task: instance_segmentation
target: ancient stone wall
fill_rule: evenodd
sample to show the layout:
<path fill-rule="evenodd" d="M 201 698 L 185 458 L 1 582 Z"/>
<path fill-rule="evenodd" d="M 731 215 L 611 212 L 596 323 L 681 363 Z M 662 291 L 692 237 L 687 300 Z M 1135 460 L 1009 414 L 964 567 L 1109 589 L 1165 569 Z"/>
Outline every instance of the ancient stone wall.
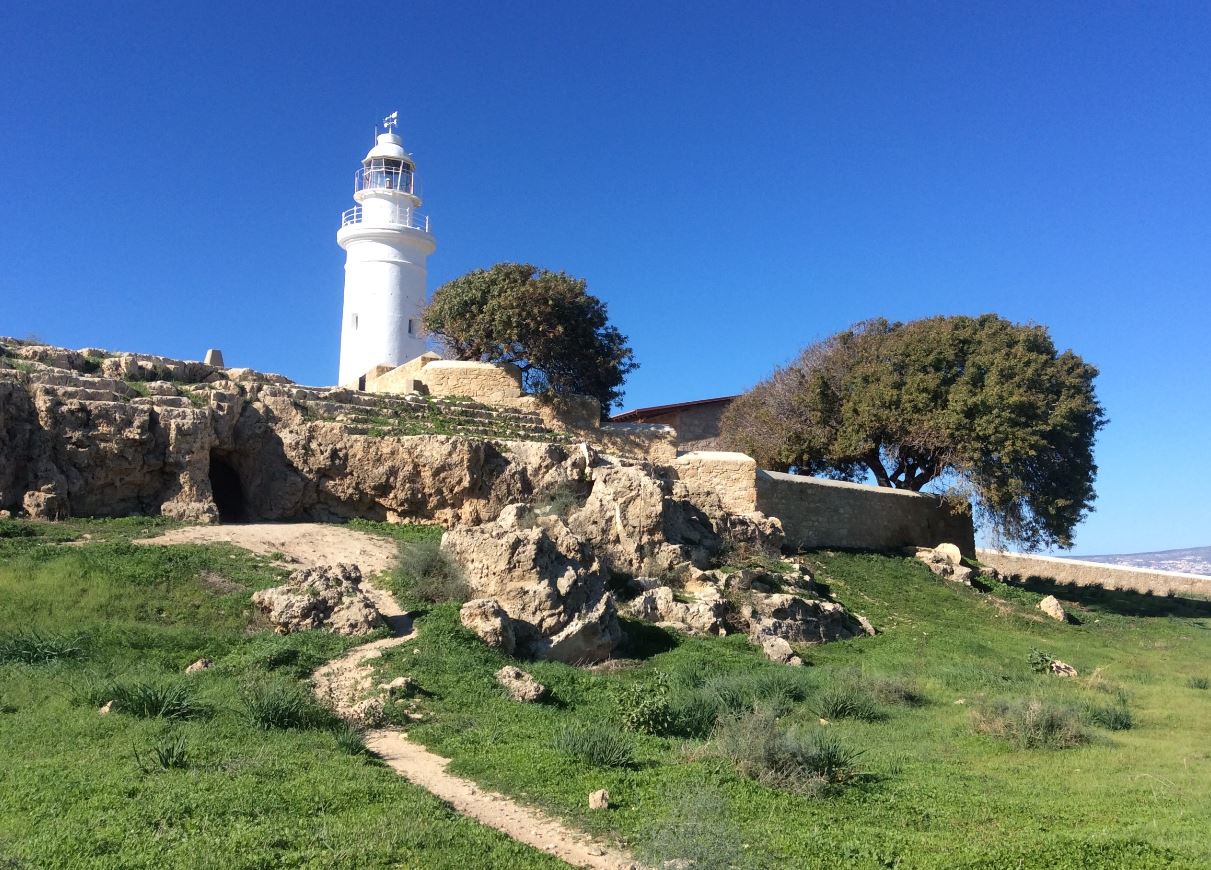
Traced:
<path fill-rule="evenodd" d="M 1126 589 L 1148 594 L 1211 597 L 1211 577 L 1177 572 L 1157 571 L 1124 566 L 1116 566 L 1080 560 L 1011 553 L 981 548 L 976 554 L 979 561 L 1003 574 L 1023 578 L 1038 577 L 1078 586 L 1098 586 L 1108 589 Z"/>
<path fill-rule="evenodd" d="M 522 394 L 521 373 L 515 366 L 504 365 L 500 366 L 473 361 L 435 360 L 425 365 L 416 375 L 424 384 L 431 396 L 464 396 L 487 402 L 520 398 Z"/>
<path fill-rule="evenodd" d="M 870 549 L 894 549 L 909 546 L 932 546 L 947 542 L 956 544 L 965 555 L 975 555 L 974 530 L 970 514 L 956 510 L 936 496 L 880 487 L 758 470 L 756 477 L 756 510 L 782 520 L 788 545 L 808 548 L 827 547 Z"/>
<path fill-rule="evenodd" d="M 670 465 L 677 457 L 676 432 L 669 427 L 645 424 L 605 424 L 594 430 L 581 430 L 583 437 L 604 453 L 609 455 L 650 462 L 656 465 Z"/>
<path fill-rule="evenodd" d="M 716 496 L 726 510 L 736 513 L 747 513 L 757 510 L 772 515 L 758 507 L 757 470 L 755 461 L 744 453 L 703 451 L 686 453 L 676 458 L 670 466 L 671 476 L 685 484 L 690 499 Z"/>

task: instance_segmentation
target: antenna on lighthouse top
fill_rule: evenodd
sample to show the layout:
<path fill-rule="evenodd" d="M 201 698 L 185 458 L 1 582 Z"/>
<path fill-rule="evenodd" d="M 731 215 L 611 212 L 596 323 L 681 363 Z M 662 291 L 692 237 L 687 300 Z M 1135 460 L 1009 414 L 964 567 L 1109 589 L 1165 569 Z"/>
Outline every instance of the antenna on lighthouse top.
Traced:
<path fill-rule="evenodd" d="M 383 125 L 385 132 L 391 132 L 392 129 L 398 127 L 398 111 L 395 111 L 383 119 Z"/>

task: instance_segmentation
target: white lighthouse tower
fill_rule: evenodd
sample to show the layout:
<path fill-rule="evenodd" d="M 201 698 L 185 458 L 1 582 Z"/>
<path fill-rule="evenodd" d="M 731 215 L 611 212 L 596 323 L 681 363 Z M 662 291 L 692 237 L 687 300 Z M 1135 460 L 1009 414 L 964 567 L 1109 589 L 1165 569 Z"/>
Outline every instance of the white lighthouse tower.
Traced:
<path fill-rule="evenodd" d="M 427 217 L 417 213 L 422 201 L 415 193 L 413 159 L 404 150 L 401 137 L 395 132 L 398 111 L 384 120 L 385 132 L 377 135 L 375 144 L 355 174 L 354 199 L 358 205 L 344 212 L 336 241 L 347 253 L 345 275 L 339 377 L 340 385 L 354 384 L 370 369 L 379 364 L 400 365 L 426 352 L 420 317 L 426 294 L 427 258 L 436 248 Z"/>

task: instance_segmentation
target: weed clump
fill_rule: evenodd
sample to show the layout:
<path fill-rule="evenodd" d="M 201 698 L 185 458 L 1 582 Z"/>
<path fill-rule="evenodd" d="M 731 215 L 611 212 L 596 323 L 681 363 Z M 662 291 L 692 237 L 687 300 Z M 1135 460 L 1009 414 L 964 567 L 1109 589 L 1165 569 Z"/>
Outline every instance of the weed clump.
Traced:
<path fill-rule="evenodd" d="M 143 751 L 135 750 L 134 757 L 137 765 L 144 774 L 148 774 L 163 770 L 186 769 L 191 765 L 185 737 L 179 734 L 178 736 L 165 738 L 152 744 Z"/>
<path fill-rule="evenodd" d="M 1207 677 L 1203 677 L 1191 676 L 1187 681 L 1187 686 L 1192 689 L 1201 690 L 1207 690 L 1211 684 Z"/>
<path fill-rule="evenodd" d="M 1053 656 L 1034 647 L 1028 655 L 1027 660 L 1031 670 L 1037 673 L 1046 673 L 1050 671 L 1052 664 L 1056 661 Z"/>
<path fill-rule="evenodd" d="M 973 712 L 973 726 L 977 732 L 1003 739 L 1020 748 L 1029 749 L 1058 749 L 1074 747 L 1088 742 L 1088 735 L 1081 725 L 1077 713 L 1070 708 L 1035 699 L 995 702 Z"/>
<path fill-rule="evenodd" d="M 818 704 L 818 715 L 825 719 L 851 719 L 867 722 L 881 720 L 884 716 L 871 696 L 862 690 L 854 687 L 836 686 L 828 690 L 822 695 Z"/>
<path fill-rule="evenodd" d="M 194 686 L 182 681 L 136 680 L 108 682 L 95 687 L 89 692 L 88 699 L 92 704 L 101 705 L 112 702 L 112 710 L 143 718 L 156 718 L 179 721 L 207 718 L 213 713 L 212 709 L 198 698 Z"/>
<path fill-rule="evenodd" d="M 58 660 L 77 658 L 83 655 L 86 639 L 81 635 L 44 633 L 36 630 L 24 630 L 0 635 L 0 663 L 44 664 Z"/>
<path fill-rule="evenodd" d="M 1110 704 L 1106 705 L 1090 705 L 1085 712 L 1085 720 L 1090 724 L 1110 730 L 1118 731 L 1131 729 L 1134 724 L 1133 716 L 1128 708 L 1122 704 Z"/>
<path fill-rule="evenodd" d="M 622 732 L 605 723 L 573 723 L 564 726 L 554 735 L 553 746 L 560 753 L 596 767 L 617 768 L 631 767 L 635 764 L 633 744 Z"/>
<path fill-rule="evenodd" d="M 338 748 L 343 752 L 352 756 L 366 756 L 370 754 L 360 730 L 346 723 L 342 723 L 333 729 L 333 735 Z"/>
<path fill-rule="evenodd" d="M 326 727 L 332 723 L 332 714 L 317 704 L 303 688 L 291 683 L 275 681 L 258 681 L 246 685 L 241 691 L 240 695 L 246 717 L 251 724 L 262 730 Z"/>
<path fill-rule="evenodd" d="M 747 715 L 721 720 L 713 735 L 713 745 L 716 752 L 731 765 L 739 775 L 767 786 L 807 796 L 821 796 L 834 787 L 849 782 L 857 776 L 854 763 L 861 753 L 848 747 L 839 739 L 823 730 L 806 731 L 781 725 L 771 710 L 759 709 Z"/>
<path fill-rule="evenodd" d="M 462 603 L 469 599 L 471 592 L 464 575 L 459 567 L 440 547 L 440 540 L 419 540 L 405 545 L 401 558 L 400 573 L 408 592 L 414 597 L 429 603 Z"/>

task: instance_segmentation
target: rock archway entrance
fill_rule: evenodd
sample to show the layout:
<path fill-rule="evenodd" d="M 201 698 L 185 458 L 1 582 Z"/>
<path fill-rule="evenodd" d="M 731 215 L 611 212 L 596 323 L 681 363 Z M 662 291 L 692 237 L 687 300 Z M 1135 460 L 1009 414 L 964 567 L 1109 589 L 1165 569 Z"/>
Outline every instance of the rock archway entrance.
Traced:
<path fill-rule="evenodd" d="M 210 457 L 209 477 L 214 501 L 219 513 L 220 523 L 235 523 L 249 521 L 249 512 L 244 492 L 239 475 L 233 466 L 218 452 L 212 451 Z"/>

